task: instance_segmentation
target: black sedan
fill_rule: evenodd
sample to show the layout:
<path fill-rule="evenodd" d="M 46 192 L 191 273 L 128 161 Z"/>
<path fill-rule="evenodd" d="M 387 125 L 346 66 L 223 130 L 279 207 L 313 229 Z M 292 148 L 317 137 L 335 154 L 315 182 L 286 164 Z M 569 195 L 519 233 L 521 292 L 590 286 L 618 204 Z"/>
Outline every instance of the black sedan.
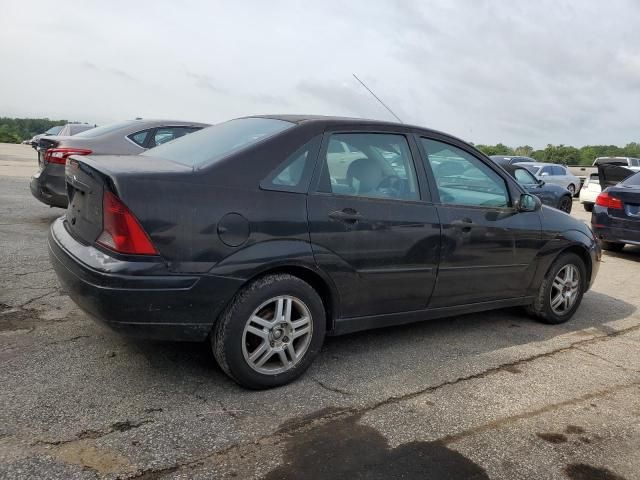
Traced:
<path fill-rule="evenodd" d="M 572 207 L 572 195 L 570 191 L 563 187 L 555 184 L 545 182 L 536 178 L 530 171 L 516 164 L 502 165 L 505 170 L 514 177 L 523 188 L 528 192 L 540 198 L 543 204 L 556 208 L 570 214 Z"/>
<path fill-rule="evenodd" d="M 105 157 L 71 156 L 65 165 L 69 206 L 66 215 L 52 224 L 48 241 L 50 258 L 59 279 L 74 301 L 89 314 L 123 333 L 157 339 L 208 341 L 221 368 L 240 384 L 254 389 L 283 385 L 302 374 L 319 352 L 325 336 L 504 307 L 522 306 L 541 321 L 555 325 L 570 320 L 597 274 L 601 255 L 591 228 L 560 211 L 546 207 L 505 172 L 472 146 L 452 136 L 418 127 L 366 120 L 305 116 L 264 116 L 237 119 L 215 125 L 138 155 Z"/>
<path fill-rule="evenodd" d="M 598 196 L 592 211 L 591 223 L 596 234 L 602 242 L 602 246 L 605 250 L 618 251 L 622 250 L 626 244 L 640 245 L 640 172 L 635 173 L 627 168 L 612 166 L 605 167 L 599 166 L 599 176 L 603 191 Z M 624 180 L 611 186 L 618 178 L 625 178 Z"/>

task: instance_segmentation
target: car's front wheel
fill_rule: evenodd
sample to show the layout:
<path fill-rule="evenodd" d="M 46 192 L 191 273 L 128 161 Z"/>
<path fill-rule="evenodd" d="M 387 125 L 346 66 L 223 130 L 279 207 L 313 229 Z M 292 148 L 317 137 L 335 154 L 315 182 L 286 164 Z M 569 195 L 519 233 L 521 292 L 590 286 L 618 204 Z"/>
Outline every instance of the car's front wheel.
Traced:
<path fill-rule="evenodd" d="M 216 324 L 211 338 L 214 355 L 221 368 L 240 385 L 254 389 L 264 389 L 286 384 L 300 376 L 311 364 L 319 352 L 325 336 L 325 311 L 320 297 L 311 286 L 299 278 L 288 274 L 275 274 L 262 277 L 251 283 L 236 295 Z"/>
<path fill-rule="evenodd" d="M 557 258 L 549 270 L 539 289 L 538 294 L 534 302 L 529 308 L 529 312 L 542 322 L 552 324 L 559 324 L 568 321 L 573 315 L 581 303 L 582 297 L 587 284 L 586 269 L 584 262 L 578 255 L 571 253 L 566 253 Z"/>
<path fill-rule="evenodd" d="M 567 189 L 571 194 L 572 197 L 575 196 L 576 192 L 576 188 L 575 185 L 571 184 L 570 183 L 567 187 Z"/>

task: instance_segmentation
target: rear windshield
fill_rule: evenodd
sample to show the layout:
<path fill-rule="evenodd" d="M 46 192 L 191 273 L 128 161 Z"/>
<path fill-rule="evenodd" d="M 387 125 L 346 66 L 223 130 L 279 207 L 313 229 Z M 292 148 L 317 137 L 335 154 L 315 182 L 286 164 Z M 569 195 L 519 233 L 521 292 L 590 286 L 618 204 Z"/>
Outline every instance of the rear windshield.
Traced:
<path fill-rule="evenodd" d="M 229 121 L 209 127 L 149 150 L 140 155 L 162 158 L 190 166 L 196 166 L 216 162 L 226 156 L 272 136 L 294 126 L 292 122 L 265 118 L 243 118 Z"/>
<path fill-rule="evenodd" d="M 98 127 L 75 134 L 76 137 L 89 138 L 97 137 L 132 125 L 137 121 L 131 119 L 130 121 L 122 122 L 115 123 Z"/>
<path fill-rule="evenodd" d="M 638 172 L 624 180 L 621 185 L 630 186 L 640 186 L 640 172 Z"/>

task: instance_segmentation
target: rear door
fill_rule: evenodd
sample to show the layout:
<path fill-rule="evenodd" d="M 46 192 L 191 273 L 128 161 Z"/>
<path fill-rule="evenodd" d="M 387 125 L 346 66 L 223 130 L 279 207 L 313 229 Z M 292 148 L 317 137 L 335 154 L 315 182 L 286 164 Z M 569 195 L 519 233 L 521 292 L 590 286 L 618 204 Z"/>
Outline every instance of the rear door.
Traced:
<path fill-rule="evenodd" d="M 345 318 L 419 310 L 426 307 L 435 283 L 440 243 L 440 228 L 436 209 L 431 202 L 427 190 L 420 190 L 420 183 L 426 186 L 423 169 L 415 166 L 414 156 L 417 152 L 413 139 L 402 132 L 386 131 L 332 131 L 325 133 L 320 153 L 319 172 L 316 176 L 316 187 L 308 197 L 308 211 L 311 242 L 316 262 L 332 279 L 340 296 L 339 317 Z"/>
<path fill-rule="evenodd" d="M 451 144 L 448 140 L 425 136 L 418 139 L 442 227 L 442 243 L 437 282 L 429 306 L 436 308 L 515 298 L 525 294 L 535 270 L 534 259 L 541 245 L 541 231 L 540 212 L 519 212 L 513 206 L 513 199 L 521 192 L 513 187 L 491 162 L 486 162 L 469 149 Z"/>

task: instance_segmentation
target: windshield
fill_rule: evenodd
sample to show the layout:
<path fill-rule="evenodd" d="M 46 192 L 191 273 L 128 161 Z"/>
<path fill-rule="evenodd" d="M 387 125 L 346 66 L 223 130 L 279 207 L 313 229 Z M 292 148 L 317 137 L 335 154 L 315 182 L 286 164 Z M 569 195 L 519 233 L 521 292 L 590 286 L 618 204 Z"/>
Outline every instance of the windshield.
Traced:
<path fill-rule="evenodd" d="M 76 134 L 75 137 L 91 138 L 96 137 L 133 125 L 136 121 L 131 119 L 130 121 L 114 123 L 90 129 Z"/>
<path fill-rule="evenodd" d="M 162 158 L 190 166 L 195 166 L 215 162 L 226 156 L 279 133 L 295 125 L 290 122 L 265 118 L 243 118 L 229 121 L 206 128 L 168 143 L 149 150 L 140 155 Z"/>

